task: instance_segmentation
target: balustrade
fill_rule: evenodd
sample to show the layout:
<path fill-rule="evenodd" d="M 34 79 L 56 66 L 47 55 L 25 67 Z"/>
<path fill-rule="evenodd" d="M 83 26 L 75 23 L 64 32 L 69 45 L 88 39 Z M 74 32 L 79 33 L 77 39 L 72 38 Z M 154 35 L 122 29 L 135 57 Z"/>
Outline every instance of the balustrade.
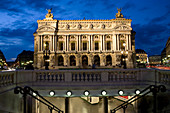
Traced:
<path fill-rule="evenodd" d="M 14 73 L 8 73 L 10 72 L 6 73 L 4 73 L 4 72 L 0 74 L 0 86 L 4 86 L 13 84 L 14 82 Z"/>
<path fill-rule="evenodd" d="M 58 82 L 65 81 L 65 77 L 64 73 L 60 73 L 50 72 L 38 72 L 40 73 L 36 73 L 36 81 L 47 81 Z"/>
<path fill-rule="evenodd" d="M 159 80 L 159 84 L 160 83 L 170 84 L 170 72 L 168 71 L 159 71 L 158 74 L 159 79 L 158 77 Z"/>
<path fill-rule="evenodd" d="M 72 81 L 93 81 L 91 82 L 96 81 L 101 81 L 101 74 L 100 73 L 96 73 L 92 72 L 93 73 L 86 72 L 88 73 L 82 72 L 83 73 L 79 72 L 81 73 L 72 73 Z"/>
<path fill-rule="evenodd" d="M 112 71 L 114 72 L 109 72 L 108 77 L 108 81 L 136 81 L 137 79 L 137 71 Z"/>
<path fill-rule="evenodd" d="M 27 71 L 23 70 L 10 72 L 0 72 L 0 86 L 8 86 L 8 85 L 16 83 L 17 84 L 26 84 L 33 83 L 38 84 L 39 82 L 54 83 L 57 85 L 57 83 L 69 84 L 80 83 L 80 84 L 85 82 L 86 83 L 95 83 L 99 85 L 100 83 L 103 84 L 103 83 L 108 84 L 116 82 L 118 83 L 120 82 L 123 84 L 128 82 L 129 85 L 133 85 L 134 82 L 138 82 L 140 84 L 154 84 L 156 79 L 157 83 L 164 84 L 170 84 L 170 71 L 159 70 L 139 69 L 122 69 L 118 70 L 106 69 L 89 69 L 87 70 L 47 70 L 49 71 L 43 70 L 37 70 Z"/>

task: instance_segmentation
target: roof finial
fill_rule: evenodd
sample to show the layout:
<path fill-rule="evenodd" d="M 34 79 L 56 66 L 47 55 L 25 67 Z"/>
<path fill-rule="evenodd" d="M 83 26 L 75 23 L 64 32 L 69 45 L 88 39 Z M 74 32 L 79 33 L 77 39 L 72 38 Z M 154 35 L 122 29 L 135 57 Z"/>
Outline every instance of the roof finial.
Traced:
<path fill-rule="evenodd" d="M 82 19 L 85 20 L 85 17 Z"/>

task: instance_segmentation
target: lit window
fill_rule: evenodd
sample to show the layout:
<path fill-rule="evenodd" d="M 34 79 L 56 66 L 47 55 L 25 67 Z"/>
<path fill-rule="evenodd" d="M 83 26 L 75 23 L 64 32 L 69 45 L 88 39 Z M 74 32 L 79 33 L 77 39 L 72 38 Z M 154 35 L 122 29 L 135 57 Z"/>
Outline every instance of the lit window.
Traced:
<path fill-rule="evenodd" d="M 125 50 L 125 45 L 126 45 L 124 40 L 121 40 L 120 42 L 121 50 Z"/>
<path fill-rule="evenodd" d="M 47 42 L 45 42 L 44 47 L 45 45 L 45 50 L 49 50 L 49 43 Z"/>

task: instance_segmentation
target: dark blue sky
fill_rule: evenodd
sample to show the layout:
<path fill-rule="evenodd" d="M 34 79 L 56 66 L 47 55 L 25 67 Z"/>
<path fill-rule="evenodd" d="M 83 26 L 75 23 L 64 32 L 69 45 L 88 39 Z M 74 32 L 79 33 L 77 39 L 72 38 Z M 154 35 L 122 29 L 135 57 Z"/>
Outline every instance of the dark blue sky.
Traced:
<path fill-rule="evenodd" d="M 0 11 L 0 48 L 4 54 L 7 60 L 11 60 L 17 57 L 18 54 L 25 50 L 34 50 L 34 39 L 33 34 L 37 28 L 37 19 L 44 19 L 47 12 L 46 9 L 53 8 L 52 12 L 55 19 L 83 19 L 84 16 L 87 19 L 110 19 L 115 18 L 115 14 L 117 13 L 117 8 L 122 8 L 122 12 L 125 18 L 132 19 L 132 27 L 135 32 L 136 30 L 136 48 L 144 49 L 149 55 L 161 54 L 162 49 L 164 48 L 167 40 L 170 35 L 170 0 L 53 0 L 49 1 L 45 0 L 1 0 Z"/>

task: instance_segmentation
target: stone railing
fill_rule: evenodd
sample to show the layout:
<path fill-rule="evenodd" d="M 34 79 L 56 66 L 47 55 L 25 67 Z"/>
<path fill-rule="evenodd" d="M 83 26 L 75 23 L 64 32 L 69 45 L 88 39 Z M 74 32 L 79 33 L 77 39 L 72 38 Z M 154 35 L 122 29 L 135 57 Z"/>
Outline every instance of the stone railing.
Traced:
<path fill-rule="evenodd" d="M 65 80 L 65 76 L 64 72 L 59 73 L 57 72 L 36 72 L 36 81 L 47 81 L 51 82 L 49 81 L 54 82 L 64 82 Z"/>
<path fill-rule="evenodd" d="M 159 83 L 170 84 L 170 71 L 164 70 L 165 71 L 160 71 L 159 69 L 158 74 L 158 81 Z"/>
<path fill-rule="evenodd" d="M 9 85 L 14 84 L 14 78 L 15 72 L 6 72 L 4 73 L 0 73 L 0 87 L 4 86 L 8 86 Z"/>
<path fill-rule="evenodd" d="M 138 71 L 130 70 L 124 71 L 126 70 L 122 71 L 114 71 L 108 72 L 108 81 L 136 81 L 137 79 L 137 77 Z"/>
<path fill-rule="evenodd" d="M 76 83 L 76 85 L 85 83 L 89 85 L 94 85 L 95 83 L 98 85 L 103 84 L 101 83 L 108 84 L 112 84 L 116 85 L 116 83 L 118 84 L 122 84 L 127 85 L 125 84 L 131 85 L 135 85 L 132 83 L 139 84 L 148 84 L 146 85 L 157 83 L 170 85 L 170 71 L 159 70 L 143 69 L 88 69 L 86 70 L 24 70 L 9 72 L 0 72 L 0 86 L 6 86 L 12 84 L 18 84 L 16 85 L 25 84 L 34 84 L 38 85 L 39 83 L 42 84 L 45 82 L 48 86 L 48 83 L 58 84 L 62 83 L 63 86 L 66 82 L 68 84 L 67 85 Z"/>

